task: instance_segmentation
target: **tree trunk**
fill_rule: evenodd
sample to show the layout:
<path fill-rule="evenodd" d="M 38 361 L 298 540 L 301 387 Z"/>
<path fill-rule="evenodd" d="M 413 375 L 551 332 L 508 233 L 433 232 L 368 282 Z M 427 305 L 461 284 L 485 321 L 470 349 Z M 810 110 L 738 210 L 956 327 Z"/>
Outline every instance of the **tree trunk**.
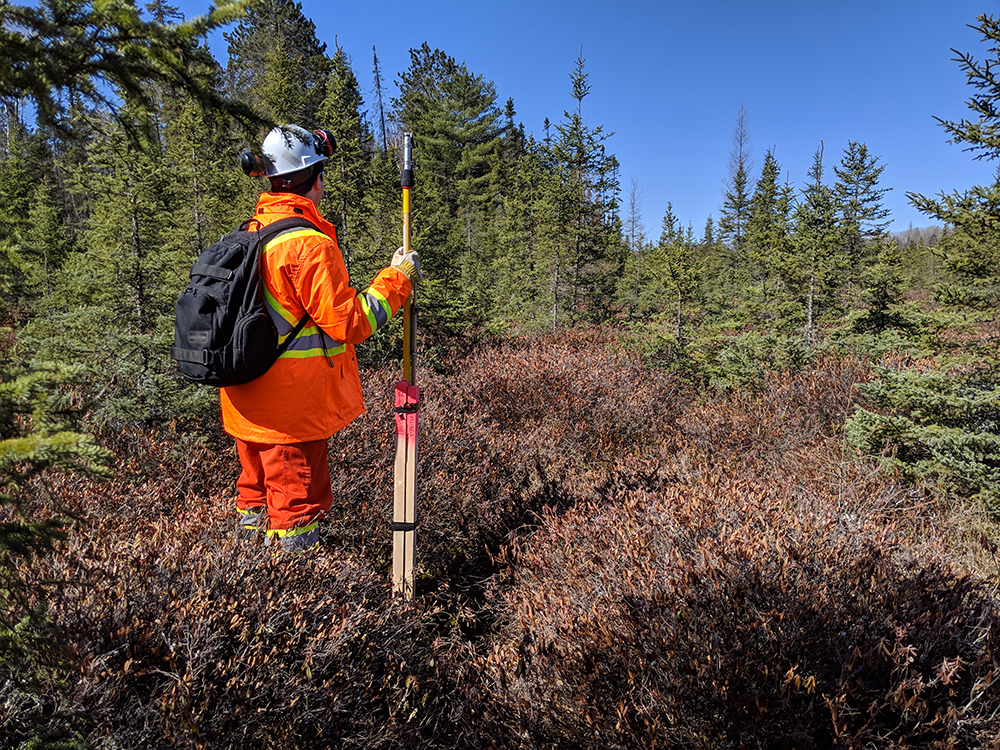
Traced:
<path fill-rule="evenodd" d="M 677 311 L 675 332 L 675 336 L 678 346 L 680 345 L 681 337 L 682 315 L 682 296 L 680 286 L 678 283 L 677 294 Z"/>
<path fill-rule="evenodd" d="M 816 251 L 814 246 L 811 257 L 810 280 L 807 308 L 807 339 L 810 349 L 813 345 L 813 317 L 815 289 L 816 265 Z"/>
<path fill-rule="evenodd" d="M 193 181 L 192 204 L 197 246 L 199 255 L 200 255 L 204 248 L 203 241 L 202 224 L 199 207 L 200 191 L 200 187 L 198 181 L 198 168 L 196 147 L 192 146 Z"/>

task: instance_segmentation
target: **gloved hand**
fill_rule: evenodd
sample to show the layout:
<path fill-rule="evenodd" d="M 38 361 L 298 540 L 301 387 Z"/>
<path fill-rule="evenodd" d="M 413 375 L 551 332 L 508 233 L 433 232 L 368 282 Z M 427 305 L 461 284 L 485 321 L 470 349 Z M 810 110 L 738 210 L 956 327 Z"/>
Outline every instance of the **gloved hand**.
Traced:
<path fill-rule="evenodd" d="M 420 270 L 420 258 L 418 253 L 414 251 L 405 252 L 403 247 L 399 247 L 392 257 L 391 266 L 404 274 L 411 282 L 415 280 L 424 280 Z"/>

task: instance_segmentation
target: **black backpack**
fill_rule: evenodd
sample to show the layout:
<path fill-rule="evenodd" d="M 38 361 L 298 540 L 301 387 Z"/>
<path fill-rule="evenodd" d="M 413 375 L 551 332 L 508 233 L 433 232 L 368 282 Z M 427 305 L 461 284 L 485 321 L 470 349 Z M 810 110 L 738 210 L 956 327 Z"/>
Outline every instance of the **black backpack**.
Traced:
<path fill-rule="evenodd" d="M 276 329 L 265 306 L 260 268 L 260 249 L 280 233 L 297 228 L 317 229 L 313 223 L 303 218 L 292 217 L 269 224 L 258 232 L 248 232 L 248 221 L 203 251 L 190 273 L 190 283 L 177 299 L 174 344 L 170 351 L 171 358 L 177 361 L 180 372 L 190 381 L 213 386 L 224 387 L 246 383 L 265 373 L 302 329 L 308 318 L 304 317 L 280 346 Z"/>

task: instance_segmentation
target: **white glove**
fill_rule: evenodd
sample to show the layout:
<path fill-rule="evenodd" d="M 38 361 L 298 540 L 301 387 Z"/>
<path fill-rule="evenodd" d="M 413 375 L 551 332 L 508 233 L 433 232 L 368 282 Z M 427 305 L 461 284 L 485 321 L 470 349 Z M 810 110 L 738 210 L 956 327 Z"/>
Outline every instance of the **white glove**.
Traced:
<path fill-rule="evenodd" d="M 405 252 L 403 247 L 399 247 L 392 257 L 391 267 L 395 268 L 404 274 L 411 281 L 423 279 L 420 269 L 420 258 L 418 253 L 412 250 Z"/>

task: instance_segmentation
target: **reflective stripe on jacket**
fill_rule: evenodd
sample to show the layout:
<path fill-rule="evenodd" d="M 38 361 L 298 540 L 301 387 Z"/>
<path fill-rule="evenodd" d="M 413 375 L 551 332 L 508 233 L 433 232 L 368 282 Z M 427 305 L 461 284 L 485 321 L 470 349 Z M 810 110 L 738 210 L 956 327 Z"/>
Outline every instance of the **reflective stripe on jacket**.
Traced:
<path fill-rule="evenodd" d="M 282 338 L 287 337 L 300 319 L 307 314 L 310 319 L 282 355 L 265 374 L 247 384 L 220 389 L 224 426 L 228 433 L 244 441 L 263 443 L 294 443 L 328 438 L 364 412 L 364 407 L 354 345 L 365 340 L 396 313 L 412 289 L 406 276 L 393 268 L 382 269 L 369 288 L 360 294 L 351 288 L 333 225 L 323 219 L 310 200 L 292 194 L 264 193 L 260 196 L 251 230 L 291 216 L 300 216 L 313 222 L 319 230 L 295 229 L 278 235 L 264 247 L 261 259 L 267 309 Z"/>

